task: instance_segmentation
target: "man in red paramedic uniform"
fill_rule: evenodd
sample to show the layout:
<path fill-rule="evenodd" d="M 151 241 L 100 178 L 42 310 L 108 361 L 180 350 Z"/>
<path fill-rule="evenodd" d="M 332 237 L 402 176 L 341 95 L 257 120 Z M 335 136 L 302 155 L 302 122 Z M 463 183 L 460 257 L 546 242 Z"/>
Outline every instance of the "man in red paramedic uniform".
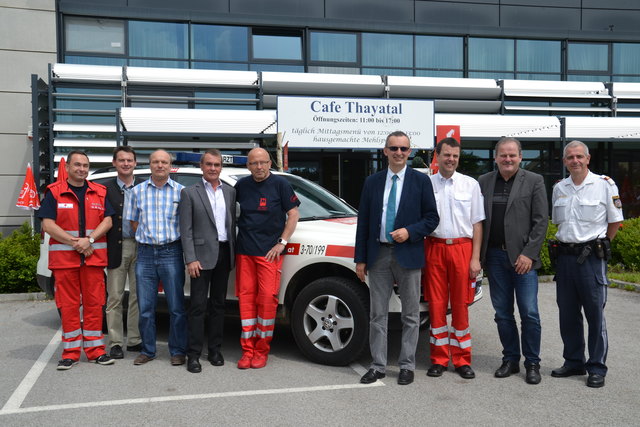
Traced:
<path fill-rule="evenodd" d="M 447 369 L 450 357 L 456 371 L 461 377 L 467 379 L 475 378 L 475 374 L 471 367 L 471 336 L 469 330 L 468 303 L 473 302 L 475 278 L 480 270 L 480 252 L 482 240 L 482 222 L 485 218 L 482 195 L 478 182 L 472 178 L 457 172 L 461 149 L 458 141 L 453 138 L 445 138 L 437 144 L 436 149 L 439 172 L 431 178 L 440 218 L 440 224 L 427 239 L 426 257 L 428 261 L 425 273 L 425 295 L 429 303 L 430 321 L 430 356 L 432 365 L 427 372 L 427 376 L 438 377 Z M 451 327 L 447 325 L 447 309 L 450 303 L 452 313 Z"/>
<path fill-rule="evenodd" d="M 38 216 L 42 219 L 42 230 L 50 235 L 49 258 L 49 269 L 53 270 L 53 276 L 55 280 L 55 300 L 61 314 L 63 351 L 57 370 L 68 370 L 78 362 L 83 348 L 88 359 L 102 365 L 107 365 L 115 363 L 105 352 L 105 345 L 102 331 L 103 317 L 102 307 L 105 303 L 104 269 L 107 264 L 107 250 L 106 233 L 112 226 L 112 215 L 116 214 L 106 200 L 106 187 L 86 180 L 89 169 L 89 158 L 84 152 L 73 151 L 67 157 L 66 168 L 68 175 L 67 181 L 60 181 L 49 185 Z M 83 315 L 81 321 L 80 312 L 81 303 L 83 307 Z"/>
<path fill-rule="evenodd" d="M 247 162 L 251 175 L 240 179 L 236 184 L 236 200 L 240 205 L 241 211 L 238 221 L 236 268 L 236 293 L 238 297 L 242 329 L 241 340 L 243 355 L 238 362 L 238 369 L 261 368 L 266 365 L 274 328 L 280 283 L 280 275 L 284 252 L 288 241 L 295 229 L 299 216 L 298 207 L 300 203 L 291 186 L 284 177 L 270 173 L 271 162 L 267 151 L 261 148 L 255 148 L 249 152 Z"/>

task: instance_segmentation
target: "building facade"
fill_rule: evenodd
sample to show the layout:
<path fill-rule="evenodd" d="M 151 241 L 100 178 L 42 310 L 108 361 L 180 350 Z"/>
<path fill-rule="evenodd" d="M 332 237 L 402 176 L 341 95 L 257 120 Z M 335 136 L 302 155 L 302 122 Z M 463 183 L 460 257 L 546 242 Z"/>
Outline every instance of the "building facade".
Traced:
<path fill-rule="evenodd" d="M 55 58 L 30 57 L 39 67 L 12 69 L 28 81 L 30 73 L 36 73 L 46 96 L 48 120 L 34 120 L 38 137 L 50 146 L 35 159 L 46 178 L 46 156 L 51 167 L 73 147 L 89 150 L 93 164 L 108 164 L 113 145 L 128 142 L 143 153 L 159 146 L 182 151 L 216 146 L 242 153 L 254 144 L 275 147 L 275 108 L 278 95 L 352 96 L 435 100 L 436 124 L 460 125 L 464 155 L 462 170 L 474 176 L 492 169 L 493 145 L 501 135 L 517 136 L 523 143 L 523 166 L 544 175 L 549 187 L 562 176 L 561 148 L 569 139 L 583 139 L 593 152 L 592 170 L 613 176 L 620 186 L 627 215 L 638 215 L 640 160 L 640 42 L 640 4 L 631 0 L 464 0 L 396 0 L 269 0 L 187 0 L 178 3 L 165 0 L 60 0 L 42 3 L 50 7 L 45 19 L 55 35 L 45 41 L 55 41 Z M 316 148 L 289 151 L 290 170 L 314 180 L 357 206 L 361 181 L 383 163 L 376 150 Z M 163 119 L 159 109 L 210 110 L 217 129 L 129 133 L 127 120 L 146 109 L 153 110 L 144 120 Z M 18 142 L 2 138 L 17 153 Z M 30 157 L 24 140 L 22 158 Z M 431 153 L 418 152 L 427 162 Z M 18 27 L 8 37 L 18 38 Z M 36 23 L 39 11 L 30 11 Z"/>

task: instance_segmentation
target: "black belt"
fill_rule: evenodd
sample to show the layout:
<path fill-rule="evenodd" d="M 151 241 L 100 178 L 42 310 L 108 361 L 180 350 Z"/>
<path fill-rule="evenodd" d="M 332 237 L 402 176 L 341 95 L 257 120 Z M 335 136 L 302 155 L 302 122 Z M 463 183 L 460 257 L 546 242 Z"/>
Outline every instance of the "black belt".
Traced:
<path fill-rule="evenodd" d="M 166 247 L 176 245 L 181 243 L 181 241 L 179 240 L 175 240 L 175 241 L 164 244 L 152 244 L 140 243 L 141 246 L 154 247 L 158 248 L 162 247 Z"/>
<path fill-rule="evenodd" d="M 580 255 L 586 246 L 592 246 L 596 243 L 598 239 L 595 239 L 590 241 L 581 243 L 570 243 L 558 242 L 558 252 L 562 254 L 575 255 Z"/>
<path fill-rule="evenodd" d="M 384 242 L 379 242 L 381 246 L 387 247 L 390 248 L 394 248 L 396 245 L 394 243 Z"/>

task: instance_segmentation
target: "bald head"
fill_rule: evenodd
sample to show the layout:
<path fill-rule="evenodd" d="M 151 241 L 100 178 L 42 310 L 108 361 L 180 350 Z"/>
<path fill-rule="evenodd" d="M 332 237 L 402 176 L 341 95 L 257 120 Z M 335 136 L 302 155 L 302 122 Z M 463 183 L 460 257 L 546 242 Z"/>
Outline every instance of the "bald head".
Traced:
<path fill-rule="evenodd" d="M 165 150 L 160 149 L 153 152 L 150 156 L 150 167 L 151 171 L 152 179 L 156 185 L 164 185 L 168 180 L 171 169 L 171 155 Z"/>
<path fill-rule="evenodd" d="M 269 153 L 265 149 L 257 147 L 253 149 L 249 152 L 247 162 L 247 166 L 251 173 L 254 180 L 258 182 L 263 181 L 269 177 L 271 164 Z"/>

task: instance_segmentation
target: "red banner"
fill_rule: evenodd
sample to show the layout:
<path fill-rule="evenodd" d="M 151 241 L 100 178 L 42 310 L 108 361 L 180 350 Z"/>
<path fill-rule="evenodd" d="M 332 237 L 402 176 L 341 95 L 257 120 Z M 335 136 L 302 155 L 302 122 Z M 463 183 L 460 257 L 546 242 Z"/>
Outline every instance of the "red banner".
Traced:
<path fill-rule="evenodd" d="M 60 160 L 58 168 L 58 173 L 56 181 L 66 181 L 67 177 L 68 177 L 65 165 L 66 165 L 66 161 L 64 157 Z"/>
<path fill-rule="evenodd" d="M 18 198 L 16 205 L 19 208 L 28 210 L 32 209 L 36 210 L 40 208 L 40 202 L 39 197 L 34 178 L 31 166 L 28 164 L 23 185 Z"/>
<path fill-rule="evenodd" d="M 460 143 L 460 125 L 436 125 L 436 144 L 443 139 L 448 138 L 455 138 Z M 432 160 L 430 167 L 432 174 L 436 174 L 439 170 L 437 162 L 437 155 L 434 149 Z"/>

